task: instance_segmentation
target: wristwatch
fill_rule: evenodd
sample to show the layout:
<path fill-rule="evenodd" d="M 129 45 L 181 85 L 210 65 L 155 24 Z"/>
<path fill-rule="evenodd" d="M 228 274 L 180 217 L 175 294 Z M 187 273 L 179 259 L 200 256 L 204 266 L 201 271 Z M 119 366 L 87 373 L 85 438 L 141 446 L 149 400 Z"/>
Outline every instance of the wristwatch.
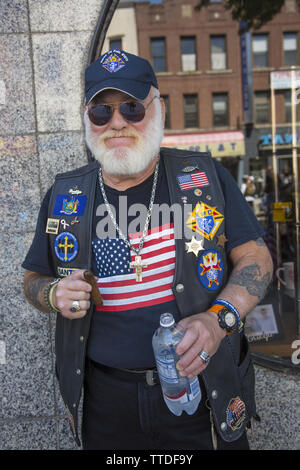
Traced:
<path fill-rule="evenodd" d="M 237 314 L 232 310 L 228 307 L 223 305 L 218 305 L 216 304 L 211 307 L 207 310 L 213 312 L 217 314 L 219 325 L 221 328 L 225 330 L 228 335 L 237 329 L 239 323 L 239 319 Z"/>

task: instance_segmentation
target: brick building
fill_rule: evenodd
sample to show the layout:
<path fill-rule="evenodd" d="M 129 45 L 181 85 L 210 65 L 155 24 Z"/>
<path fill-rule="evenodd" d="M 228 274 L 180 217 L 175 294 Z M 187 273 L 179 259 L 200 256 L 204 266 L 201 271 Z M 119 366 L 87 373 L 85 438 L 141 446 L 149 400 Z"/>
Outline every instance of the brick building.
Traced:
<path fill-rule="evenodd" d="M 165 100 L 167 108 L 166 137 L 165 143 L 203 150 L 209 149 L 215 157 L 234 157 L 224 160 L 239 180 L 244 171 L 253 165 L 249 159 L 258 157 L 260 150 L 260 144 L 266 141 L 265 136 L 271 134 L 270 83 L 270 72 L 274 70 L 286 70 L 293 66 L 300 69 L 298 41 L 300 18 L 299 8 L 295 0 L 287 0 L 281 12 L 269 23 L 258 31 L 252 32 L 251 43 L 253 91 L 253 126 L 247 134 L 244 131 L 244 108 L 242 84 L 242 69 L 240 37 L 238 33 L 239 23 L 232 20 L 230 11 L 225 11 L 222 1 L 212 1 L 209 6 L 199 11 L 194 8 L 199 0 L 164 0 L 158 3 L 136 1 L 135 6 L 139 54 L 151 61 L 157 74 L 161 93 Z M 276 91 L 276 120 L 283 133 L 290 133 L 291 109 L 291 92 L 287 89 Z"/>

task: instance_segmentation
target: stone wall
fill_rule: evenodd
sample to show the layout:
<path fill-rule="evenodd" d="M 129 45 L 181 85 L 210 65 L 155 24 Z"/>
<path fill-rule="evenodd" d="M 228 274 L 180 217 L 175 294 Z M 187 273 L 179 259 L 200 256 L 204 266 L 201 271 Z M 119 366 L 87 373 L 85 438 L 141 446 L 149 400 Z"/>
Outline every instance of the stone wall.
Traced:
<path fill-rule="evenodd" d="M 54 351 L 53 346 L 55 319 L 34 309 L 25 301 L 22 287 L 23 271 L 21 264 L 33 238 L 40 203 L 55 174 L 86 163 L 85 149 L 82 130 L 83 76 L 88 50 L 101 6 L 100 0 L 1 0 L 0 5 L 0 193 L 1 202 L 0 246 L 1 262 L 0 308 L 0 449 L 20 450 L 75 449 L 62 401 L 59 394 L 54 373 Z M 256 367 L 258 409 L 263 421 L 257 428 L 254 437 L 250 437 L 253 449 L 300 449 L 299 434 L 295 431 L 300 420 L 299 409 L 299 387 L 296 377 Z"/>

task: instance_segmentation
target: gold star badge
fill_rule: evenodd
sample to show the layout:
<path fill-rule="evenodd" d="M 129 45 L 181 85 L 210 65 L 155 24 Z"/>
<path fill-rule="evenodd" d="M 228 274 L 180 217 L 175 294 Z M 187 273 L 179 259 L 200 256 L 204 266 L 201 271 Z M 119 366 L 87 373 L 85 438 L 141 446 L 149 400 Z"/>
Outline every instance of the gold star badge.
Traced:
<path fill-rule="evenodd" d="M 194 253 L 196 257 L 200 251 L 204 250 L 203 243 L 203 239 L 199 241 L 193 236 L 190 242 L 185 242 L 187 253 L 193 252 L 191 253 Z"/>
<path fill-rule="evenodd" d="M 217 246 L 218 245 L 224 248 L 225 246 L 225 244 L 228 240 L 225 235 L 225 233 L 220 234 L 217 238 L 218 238 Z"/>

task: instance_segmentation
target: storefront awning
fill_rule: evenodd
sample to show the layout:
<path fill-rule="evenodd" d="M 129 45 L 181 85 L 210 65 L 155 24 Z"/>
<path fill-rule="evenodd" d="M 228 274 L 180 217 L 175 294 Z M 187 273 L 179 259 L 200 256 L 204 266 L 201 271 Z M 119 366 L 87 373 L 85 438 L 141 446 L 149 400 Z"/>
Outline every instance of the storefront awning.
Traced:
<path fill-rule="evenodd" d="M 167 147 L 175 147 L 180 149 L 184 149 L 196 151 L 210 151 L 213 157 L 224 157 L 245 156 L 245 149 L 244 136 L 242 131 L 224 131 L 224 132 L 196 133 L 166 134 L 161 145 Z"/>

